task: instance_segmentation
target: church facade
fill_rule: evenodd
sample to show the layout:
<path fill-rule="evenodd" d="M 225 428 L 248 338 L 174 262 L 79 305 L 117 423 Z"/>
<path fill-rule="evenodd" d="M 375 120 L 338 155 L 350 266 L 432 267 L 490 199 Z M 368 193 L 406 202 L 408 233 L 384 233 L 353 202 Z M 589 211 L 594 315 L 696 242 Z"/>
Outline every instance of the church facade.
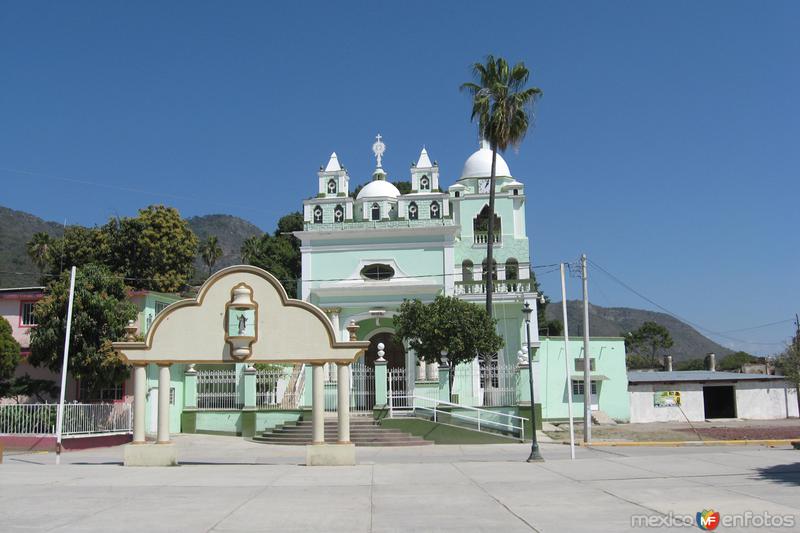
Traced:
<path fill-rule="evenodd" d="M 538 328 L 535 322 L 537 297 L 530 282 L 530 251 L 525 218 L 526 197 L 524 184 L 516 179 L 499 153 L 496 160 L 495 240 L 493 269 L 486 262 L 488 210 L 492 152 L 485 143 L 467 158 L 460 174 L 450 173 L 450 186 L 424 147 L 409 171 L 410 191 L 404 194 L 391 182 L 382 161 L 385 147 L 379 135 L 373 147 L 378 162 L 369 182 L 354 193 L 348 172 L 334 152 L 318 173 L 316 196 L 303 202 L 304 230 L 294 233 L 301 241 L 302 265 L 301 298 L 324 309 L 343 339 L 346 335 L 345 327 L 353 321 L 359 325 L 358 338 L 372 343 L 362 363 L 368 367 L 374 362 L 379 341 L 385 344 L 390 368 L 404 368 L 409 379 L 436 379 L 435 365 L 424 365 L 413 352 L 387 342 L 393 333 L 393 318 L 405 298 L 430 302 L 439 294 L 454 296 L 484 306 L 487 283 L 494 283 L 493 313 L 506 344 L 492 365 L 515 367 L 518 352 L 525 344 L 525 326 L 521 308 L 527 302 L 532 306 L 531 342 L 538 342 Z M 479 363 L 476 359 L 473 367 L 477 373 Z"/>

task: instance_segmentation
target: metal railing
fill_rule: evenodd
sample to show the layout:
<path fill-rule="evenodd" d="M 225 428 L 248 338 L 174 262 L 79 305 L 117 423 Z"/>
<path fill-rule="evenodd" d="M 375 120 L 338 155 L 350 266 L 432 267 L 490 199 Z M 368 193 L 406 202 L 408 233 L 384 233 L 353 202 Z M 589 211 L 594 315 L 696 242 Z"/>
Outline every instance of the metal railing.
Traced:
<path fill-rule="evenodd" d="M 351 387 L 349 392 L 350 410 L 353 413 L 371 413 L 375 404 L 375 372 L 374 368 L 361 365 L 353 365 L 351 368 Z M 327 412 L 336 412 L 338 405 L 338 381 L 327 380 L 324 384 L 324 410 Z"/>
<path fill-rule="evenodd" d="M 518 402 L 518 386 L 519 374 L 517 365 L 494 364 L 480 365 L 476 364 L 458 366 L 453 371 L 454 392 L 458 393 L 459 397 L 458 402 L 478 406 L 516 406 Z"/>
<path fill-rule="evenodd" d="M 227 369 L 223 370 L 197 370 L 197 400 L 199 409 L 228 410 L 239 410 L 244 405 L 240 398 L 238 377 L 235 369 Z"/>
<path fill-rule="evenodd" d="M 282 368 L 278 369 L 260 369 L 256 371 L 256 404 L 259 409 L 297 409 L 299 405 L 300 395 L 297 390 L 301 384 L 299 377 L 301 372 L 296 372 L 291 368 Z"/>
<path fill-rule="evenodd" d="M 72 403 L 64 405 L 64 421 L 62 431 L 63 435 L 78 435 L 128 432 L 132 432 L 132 411 L 130 402 L 119 402 L 121 403 L 79 404 Z M 0 434 L 15 435 L 55 435 L 58 404 L 0 404 Z"/>
<path fill-rule="evenodd" d="M 530 280 L 514 280 L 493 280 L 493 288 L 495 294 L 521 294 L 531 292 L 531 285 Z M 455 295 L 486 294 L 486 281 L 482 280 L 476 281 L 456 281 L 454 288 Z"/>
<path fill-rule="evenodd" d="M 325 231 L 354 229 L 372 229 L 395 228 L 420 227 L 445 226 L 453 226 L 454 222 L 452 218 L 447 217 L 442 219 L 406 220 L 357 221 L 351 221 L 324 223 L 316 223 L 304 222 L 304 231 Z"/>
<path fill-rule="evenodd" d="M 488 235 L 488 231 L 474 231 L 474 244 L 487 244 L 489 240 Z M 501 243 L 501 234 L 497 229 L 493 233 L 493 243 Z"/>
<path fill-rule="evenodd" d="M 389 394 L 388 398 L 389 408 L 389 418 L 405 417 L 410 416 L 427 419 L 437 423 L 447 423 L 466 426 L 470 429 L 485 433 L 512 435 L 522 441 L 525 434 L 525 419 L 515 415 L 423 397 L 415 396 L 397 396 Z M 450 409 L 441 409 L 442 405 Z"/>

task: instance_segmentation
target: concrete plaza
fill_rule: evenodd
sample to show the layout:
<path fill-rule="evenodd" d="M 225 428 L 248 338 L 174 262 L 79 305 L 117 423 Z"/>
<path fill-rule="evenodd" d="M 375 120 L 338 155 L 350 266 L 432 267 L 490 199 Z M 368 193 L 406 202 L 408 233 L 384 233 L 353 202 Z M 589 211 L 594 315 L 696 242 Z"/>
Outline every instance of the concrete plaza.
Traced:
<path fill-rule="evenodd" d="M 357 467 L 304 467 L 304 448 L 263 445 L 231 437 L 181 435 L 174 437 L 183 466 L 168 468 L 127 468 L 120 466 L 124 450 L 111 448 L 65 453 L 57 467 L 54 454 L 8 452 L 0 469 L 0 531 L 349 531 L 629 531 L 649 529 L 632 526 L 632 515 L 648 516 L 657 530 L 698 530 L 696 525 L 663 527 L 666 519 L 711 508 L 725 516 L 746 513 L 780 515 L 796 521 L 793 528 L 763 528 L 778 531 L 800 530 L 800 451 L 757 446 L 626 447 L 579 449 L 576 461 L 569 460 L 569 447 L 558 444 L 541 445 L 546 463 L 526 464 L 527 444 L 357 449 Z M 750 527 L 720 527 L 718 531 L 754 530 Z"/>

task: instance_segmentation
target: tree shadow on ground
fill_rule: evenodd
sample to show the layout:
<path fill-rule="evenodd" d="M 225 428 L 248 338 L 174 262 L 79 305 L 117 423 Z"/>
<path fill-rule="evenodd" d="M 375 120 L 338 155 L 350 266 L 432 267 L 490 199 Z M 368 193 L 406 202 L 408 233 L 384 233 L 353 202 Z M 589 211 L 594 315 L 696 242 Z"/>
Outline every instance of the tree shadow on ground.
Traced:
<path fill-rule="evenodd" d="M 762 468 L 756 470 L 759 476 L 764 479 L 791 485 L 800 486 L 800 462 L 794 462 L 796 463 L 785 464 Z"/>

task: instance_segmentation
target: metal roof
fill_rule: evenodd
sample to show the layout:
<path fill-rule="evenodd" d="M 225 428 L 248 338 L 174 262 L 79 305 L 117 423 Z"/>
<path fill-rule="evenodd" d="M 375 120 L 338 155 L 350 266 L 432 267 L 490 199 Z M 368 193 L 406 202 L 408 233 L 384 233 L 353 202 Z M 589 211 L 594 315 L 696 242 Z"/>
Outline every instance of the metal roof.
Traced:
<path fill-rule="evenodd" d="M 750 374 L 742 373 L 705 370 L 701 371 L 632 371 L 628 372 L 628 380 L 630 384 L 643 383 L 676 382 L 732 381 L 785 380 L 785 376 L 779 376 L 763 374 Z"/>

